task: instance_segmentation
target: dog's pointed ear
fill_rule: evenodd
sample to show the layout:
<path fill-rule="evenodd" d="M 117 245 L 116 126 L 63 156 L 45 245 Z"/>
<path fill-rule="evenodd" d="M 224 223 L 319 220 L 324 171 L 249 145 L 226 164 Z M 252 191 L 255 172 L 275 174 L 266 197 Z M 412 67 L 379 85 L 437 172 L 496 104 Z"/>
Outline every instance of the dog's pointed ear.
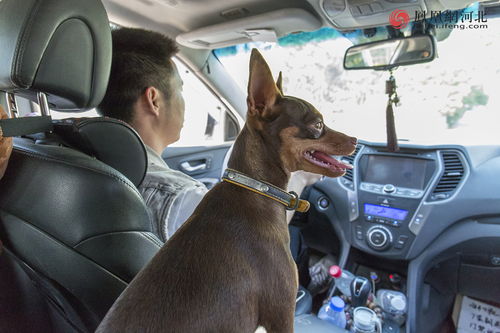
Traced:
<path fill-rule="evenodd" d="M 281 94 L 282 95 L 283 95 L 282 82 L 282 73 L 280 70 L 276 83 L 276 85 L 279 90 Z"/>
<path fill-rule="evenodd" d="M 252 49 L 250 60 L 250 71 L 248 87 L 248 99 L 247 97 L 248 111 L 249 115 L 260 115 L 261 117 L 268 118 L 271 114 L 271 109 L 281 95 L 280 91 L 273 79 L 271 71 L 265 60 L 257 49 Z"/>

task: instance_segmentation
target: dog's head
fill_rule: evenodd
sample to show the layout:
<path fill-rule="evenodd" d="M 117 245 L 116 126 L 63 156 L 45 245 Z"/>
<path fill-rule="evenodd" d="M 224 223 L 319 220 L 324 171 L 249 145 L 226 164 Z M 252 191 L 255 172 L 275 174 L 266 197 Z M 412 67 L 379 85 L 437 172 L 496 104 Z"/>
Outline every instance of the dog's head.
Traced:
<path fill-rule="evenodd" d="M 251 53 L 247 103 L 248 105 L 248 125 L 260 132 L 268 145 L 273 146 L 280 156 L 282 165 L 288 172 L 303 170 L 331 177 L 338 177 L 344 175 L 346 170 L 352 167 L 341 162 L 330 155 L 349 155 L 354 152 L 357 139 L 331 129 L 324 125 L 321 113 L 311 104 L 298 98 L 283 95 L 281 84 L 282 80 L 281 72 L 276 83 L 275 83 L 270 70 L 262 55 L 254 48 Z"/>

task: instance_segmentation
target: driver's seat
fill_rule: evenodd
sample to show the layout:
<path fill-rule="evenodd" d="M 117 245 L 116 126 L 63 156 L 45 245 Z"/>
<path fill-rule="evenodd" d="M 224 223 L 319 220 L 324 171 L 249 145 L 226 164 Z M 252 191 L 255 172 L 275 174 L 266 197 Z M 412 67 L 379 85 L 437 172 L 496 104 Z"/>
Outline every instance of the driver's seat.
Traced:
<path fill-rule="evenodd" d="M 0 260 L 0 332 L 44 331 L 59 332 L 92 332 L 115 300 L 131 280 L 159 249 L 162 243 L 154 236 L 143 200 L 136 188 L 145 174 L 147 165 L 145 148 L 137 133 L 124 123 L 105 118 L 52 121 L 47 117 L 21 118 L 0 122 L 5 133 L 32 134 L 14 139 L 14 148 L 5 176 L 0 182 L 0 239 L 4 245 Z M 111 35 L 106 12 L 99 0 L 2 0 L 0 4 L 0 90 L 34 100 L 46 96 L 51 109 L 71 112 L 95 107 L 104 96 L 111 64 Z M 37 125 L 41 133 L 34 134 Z"/>

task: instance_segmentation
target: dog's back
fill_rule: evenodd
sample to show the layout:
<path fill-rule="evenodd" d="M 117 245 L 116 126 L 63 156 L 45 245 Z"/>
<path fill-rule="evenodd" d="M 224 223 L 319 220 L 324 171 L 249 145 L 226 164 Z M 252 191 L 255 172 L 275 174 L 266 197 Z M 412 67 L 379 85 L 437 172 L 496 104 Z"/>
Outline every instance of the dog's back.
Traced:
<path fill-rule="evenodd" d="M 259 324 L 266 326 L 269 315 L 275 317 L 278 313 L 260 313 L 261 309 L 271 309 L 284 303 L 285 298 L 295 298 L 296 279 L 293 263 L 288 250 L 288 232 L 285 223 L 275 223 L 284 219 L 284 212 L 266 208 L 266 198 L 256 197 L 253 193 L 223 182 L 210 191 L 188 221 L 184 224 L 126 290 L 113 306 L 97 332 L 253 332 Z M 282 294 L 283 286 L 291 284 L 289 295 Z M 243 211 L 253 211 L 252 215 L 240 213 Z"/>

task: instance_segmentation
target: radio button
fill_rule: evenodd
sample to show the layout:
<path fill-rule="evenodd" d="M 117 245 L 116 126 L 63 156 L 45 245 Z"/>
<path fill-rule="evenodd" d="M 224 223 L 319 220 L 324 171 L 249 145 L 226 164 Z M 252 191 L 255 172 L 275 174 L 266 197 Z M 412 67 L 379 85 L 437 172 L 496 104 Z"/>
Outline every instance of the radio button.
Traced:
<path fill-rule="evenodd" d="M 385 186 L 384 184 L 383 190 L 384 192 L 389 193 L 393 193 L 396 189 L 396 187 L 394 185 L 390 184 L 386 184 Z"/>
<path fill-rule="evenodd" d="M 365 215 L 365 220 L 368 222 L 372 222 L 374 221 L 374 217 L 371 215 Z"/>
<path fill-rule="evenodd" d="M 399 249 L 405 248 L 404 247 L 408 239 L 408 236 L 404 235 L 400 235 L 400 236 L 397 241 L 395 245 L 394 244 L 394 248 Z"/>
<path fill-rule="evenodd" d="M 363 240 L 363 236 L 362 227 L 358 225 L 356 228 L 356 238 L 359 240 Z"/>
<path fill-rule="evenodd" d="M 391 222 L 390 220 L 390 225 L 394 227 L 400 227 L 401 223 L 401 221 L 396 220 L 392 220 Z"/>

